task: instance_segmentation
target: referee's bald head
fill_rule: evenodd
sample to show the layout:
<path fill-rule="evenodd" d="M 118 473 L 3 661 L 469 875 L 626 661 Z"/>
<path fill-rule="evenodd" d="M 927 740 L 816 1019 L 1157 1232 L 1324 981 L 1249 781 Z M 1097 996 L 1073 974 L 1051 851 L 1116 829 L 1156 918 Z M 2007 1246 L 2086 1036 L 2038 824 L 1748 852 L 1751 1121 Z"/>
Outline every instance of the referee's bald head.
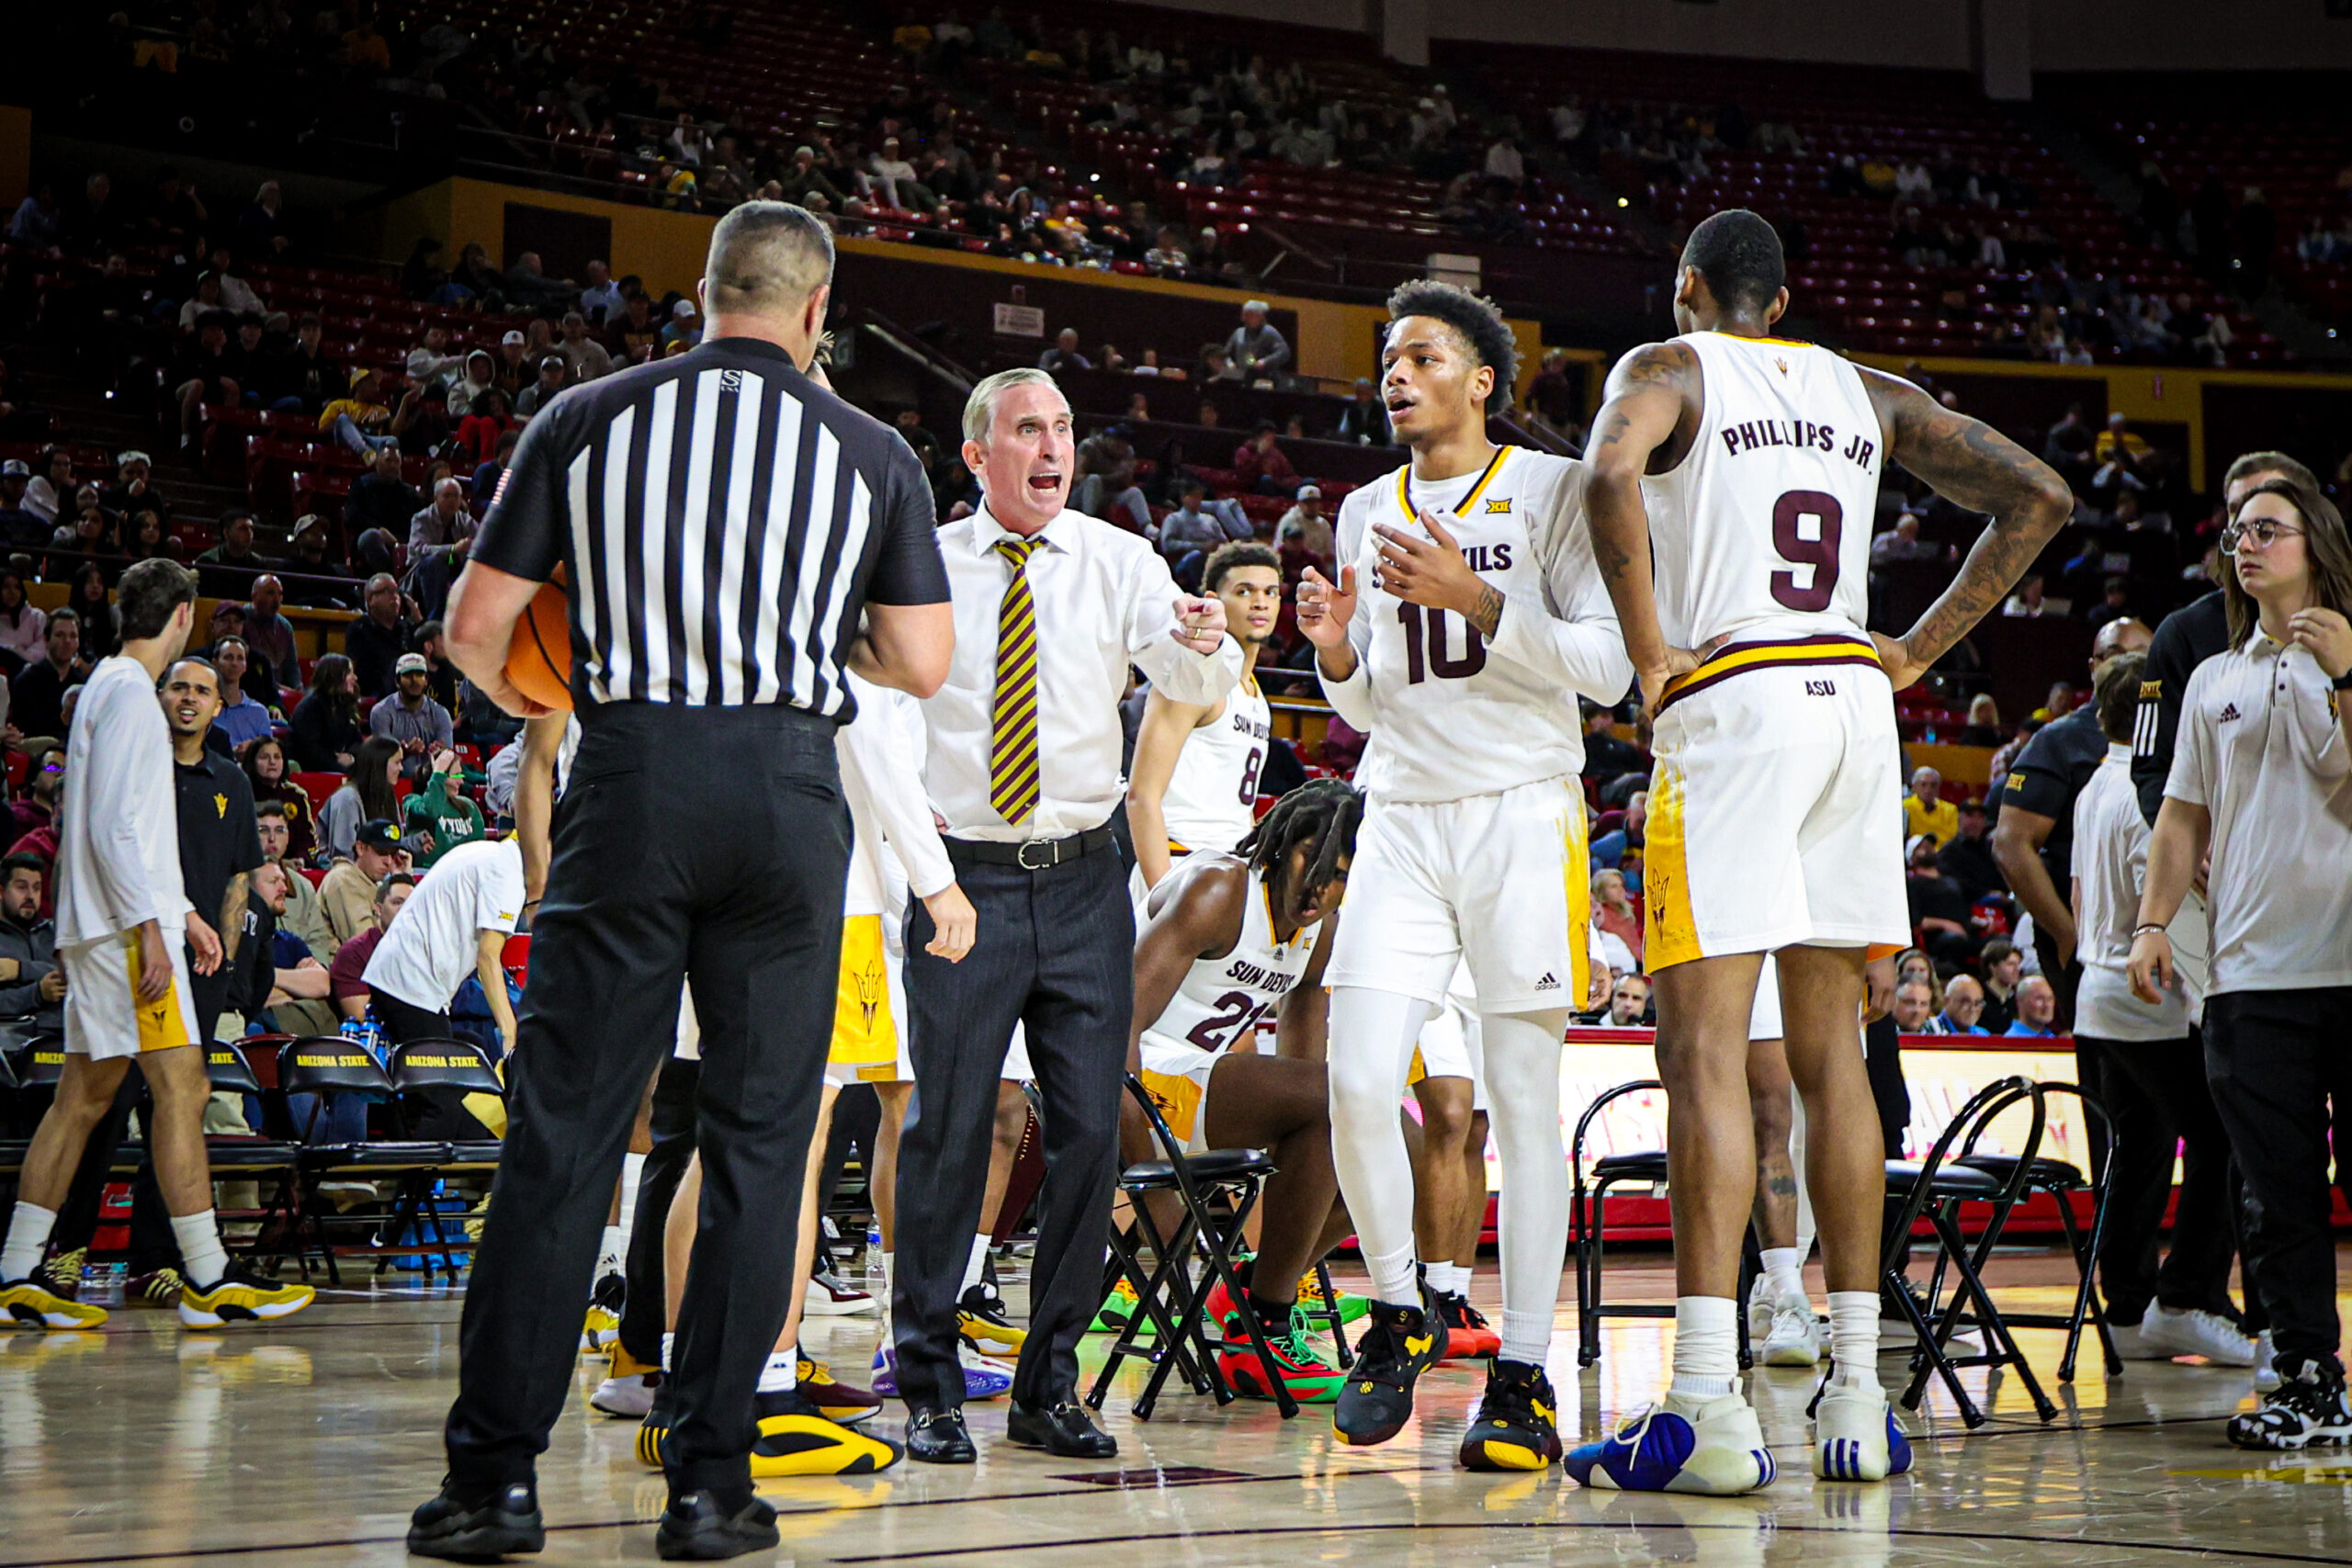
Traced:
<path fill-rule="evenodd" d="M 800 206 L 780 201 L 753 201 L 739 205 L 719 220 L 712 236 L 702 285 L 705 310 L 709 316 L 757 317 L 778 321 L 797 321 L 805 315 L 813 298 L 831 285 L 835 253 L 831 233 L 814 215 Z"/>

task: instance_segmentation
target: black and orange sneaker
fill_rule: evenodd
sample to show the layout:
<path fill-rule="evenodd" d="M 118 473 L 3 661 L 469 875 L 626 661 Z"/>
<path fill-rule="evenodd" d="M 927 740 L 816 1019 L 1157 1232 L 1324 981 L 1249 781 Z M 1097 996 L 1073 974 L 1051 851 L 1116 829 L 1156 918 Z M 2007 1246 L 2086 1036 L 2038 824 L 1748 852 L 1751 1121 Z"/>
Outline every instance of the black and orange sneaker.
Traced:
<path fill-rule="evenodd" d="M 1348 1373 L 1335 1404 L 1334 1431 L 1341 1442 L 1351 1446 L 1374 1446 L 1393 1438 L 1412 1417 L 1414 1383 L 1442 1356 L 1447 1336 L 1434 1294 L 1423 1285 L 1418 1305 L 1374 1301 L 1358 1349 L 1358 1361 Z"/>
<path fill-rule="evenodd" d="M 1498 1355 L 1501 1347 L 1500 1337 L 1464 1295 L 1432 1291 L 1447 1334 L 1447 1346 L 1442 1359 L 1451 1360 L 1490 1358 Z"/>

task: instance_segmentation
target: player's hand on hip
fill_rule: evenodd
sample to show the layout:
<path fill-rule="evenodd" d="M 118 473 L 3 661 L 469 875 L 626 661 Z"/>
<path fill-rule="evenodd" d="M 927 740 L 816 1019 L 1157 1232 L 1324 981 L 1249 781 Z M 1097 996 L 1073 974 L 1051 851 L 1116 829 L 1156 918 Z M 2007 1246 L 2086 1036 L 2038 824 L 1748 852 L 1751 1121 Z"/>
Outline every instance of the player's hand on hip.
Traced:
<path fill-rule="evenodd" d="M 971 950 L 977 939 L 977 913 L 958 884 L 951 882 L 945 888 L 922 899 L 934 925 L 934 936 L 925 945 L 925 951 L 953 963 L 960 962 Z"/>
<path fill-rule="evenodd" d="M 1208 654 L 1216 652 L 1223 641 L 1227 624 L 1223 601 L 1213 596 L 1180 595 L 1175 604 L 1176 629 L 1173 635 L 1180 644 L 1198 653 Z"/>
<path fill-rule="evenodd" d="M 222 966 L 223 948 L 220 937 L 199 914 L 190 910 L 186 919 L 187 938 L 194 955 L 193 967 L 196 974 L 210 976 Z"/>
<path fill-rule="evenodd" d="M 2352 623 L 2340 612 L 2323 607 L 2313 607 L 2294 613 L 2288 625 L 2292 641 L 2307 649 L 2331 680 L 2339 680 L 2352 671 Z"/>
<path fill-rule="evenodd" d="M 1441 520 L 1446 514 L 1433 510 L 1419 513 L 1418 521 L 1430 536 L 1426 540 L 1387 525 L 1374 525 L 1378 545 L 1381 586 L 1399 599 L 1428 607 L 1468 613 L 1484 585 Z"/>
<path fill-rule="evenodd" d="M 1928 666 L 1914 660 L 1904 642 L 1877 633 L 1871 633 L 1871 637 L 1880 660 L 1894 692 L 1899 693 L 1917 683 L 1927 673 Z"/>
<path fill-rule="evenodd" d="M 1695 671 L 1702 662 L 1699 655 L 1688 649 L 1668 647 L 1664 649 L 1664 661 L 1659 665 L 1639 671 L 1638 676 L 1645 712 L 1655 718 L 1664 700 L 1668 685 L 1675 679 Z"/>
<path fill-rule="evenodd" d="M 2167 934 L 2160 930 L 2145 930 L 2133 937 L 2127 971 L 2134 996 L 2154 1006 L 2163 1002 L 2165 993 L 2175 988 L 2177 965 Z"/>
<path fill-rule="evenodd" d="M 1339 582 L 1335 585 L 1312 566 L 1306 569 L 1296 592 L 1296 621 L 1302 634 L 1317 648 L 1335 649 L 1346 642 L 1347 626 L 1354 613 L 1358 599 L 1356 567 L 1350 565 L 1339 568 Z"/>

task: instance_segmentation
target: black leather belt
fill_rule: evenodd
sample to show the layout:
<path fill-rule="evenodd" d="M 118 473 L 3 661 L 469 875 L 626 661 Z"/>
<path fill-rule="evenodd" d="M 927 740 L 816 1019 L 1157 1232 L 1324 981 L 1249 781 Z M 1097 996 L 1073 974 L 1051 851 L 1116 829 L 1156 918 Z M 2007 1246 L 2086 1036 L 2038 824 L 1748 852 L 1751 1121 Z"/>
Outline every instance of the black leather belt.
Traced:
<path fill-rule="evenodd" d="M 1012 841 L 969 840 L 950 837 L 944 840 L 952 859 L 1016 866 L 1034 873 L 1047 870 L 1066 862 L 1112 847 L 1116 840 L 1106 826 L 1061 838 Z"/>

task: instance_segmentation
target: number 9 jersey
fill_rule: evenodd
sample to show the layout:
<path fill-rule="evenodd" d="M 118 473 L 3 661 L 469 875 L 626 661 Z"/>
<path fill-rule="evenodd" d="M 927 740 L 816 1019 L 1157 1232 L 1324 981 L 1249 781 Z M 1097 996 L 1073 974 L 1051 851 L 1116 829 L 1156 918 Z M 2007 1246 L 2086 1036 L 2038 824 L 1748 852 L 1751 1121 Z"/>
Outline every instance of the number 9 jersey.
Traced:
<path fill-rule="evenodd" d="M 1449 802 L 1579 773 L 1585 761 L 1577 694 L 1607 705 L 1623 700 L 1633 681 L 1614 613 L 1594 564 L 1584 504 L 1585 468 L 1579 461 L 1503 446 L 1482 473 L 1433 481 L 1413 479 L 1408 467 L 1352 491 L 1342 503 L 1336 531 L 1337 560 L 1355 567 L 1359 601 L 1348 630 L 1359 664 L 1348 682 L 1322 681 L 1335 711 L 1371 738 L 1355 781 L 1374 802 Z M 1491 643 L 1464 616 L 1396 599 L 1380 584 L 1378 524 L 1424 538 L 1418 514 L 1435 511 L 1476 574 L 1504 595 L 1505 606 Z"/>

